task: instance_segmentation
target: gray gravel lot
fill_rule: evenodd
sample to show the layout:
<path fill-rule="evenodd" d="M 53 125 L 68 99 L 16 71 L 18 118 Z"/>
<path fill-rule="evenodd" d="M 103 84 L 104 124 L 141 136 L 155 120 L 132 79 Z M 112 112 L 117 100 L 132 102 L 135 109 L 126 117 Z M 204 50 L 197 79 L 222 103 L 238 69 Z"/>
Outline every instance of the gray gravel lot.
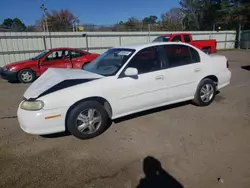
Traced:
<path fill-rule="evenodd" d="M 126 118 L 119 122 L 115 123 L 102 135 L 94 139 L 83 141 L 68 135 L 61 134 L 44 137 L 25 134 L 19 127 L 16 117 L 17 106 L 22 98 L 23 93 L 28 85 L 20 84 L 13 84 L 0 80 L 0 164 L 0 187 L 25 187 L 61 187 L 74 187 L 135 188 L 145 176 L 143 167 L 149 168 L 148 162 L 144 165 L 143 161 L 147 156 L 151 156 L 160 161 L 161 165 L 165 172 L 162 180 L 166 188 L 182 187 L 189 188 L 250 188 L 250 67 L 246 70 L 241 66 L 250 66 L 250 52 L 244 51 L 219 52 L 227 56 L 230 62 L 230 68 L 232 72 L 232 83 L 218 94 L 211 106 L 203 108 L 196 107 L 187 103 L 153 110 Z M 150 176 L 145 179 L 147 187 L 152 183 L 156 186 L 158 180 Z M 156 166 L 151 158 L 152 165 Z"/>

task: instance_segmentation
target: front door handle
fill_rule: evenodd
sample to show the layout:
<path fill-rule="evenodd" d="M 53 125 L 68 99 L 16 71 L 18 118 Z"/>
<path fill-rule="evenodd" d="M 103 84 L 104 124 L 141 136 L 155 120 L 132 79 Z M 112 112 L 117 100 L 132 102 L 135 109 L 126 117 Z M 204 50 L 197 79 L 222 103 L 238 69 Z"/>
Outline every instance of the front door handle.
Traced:
<path fill-rule="evenodd" d="M 157 76 L 155 79 L 158 80 L 163 80 L 164 78 L 164 76 L 162 75 Z"/>
<path fill-rule="evenodd" d="M 198 72 L 202 70 L 200 68 L 196 68 L 195 70 L 194 68 L 194 72 Z"/>

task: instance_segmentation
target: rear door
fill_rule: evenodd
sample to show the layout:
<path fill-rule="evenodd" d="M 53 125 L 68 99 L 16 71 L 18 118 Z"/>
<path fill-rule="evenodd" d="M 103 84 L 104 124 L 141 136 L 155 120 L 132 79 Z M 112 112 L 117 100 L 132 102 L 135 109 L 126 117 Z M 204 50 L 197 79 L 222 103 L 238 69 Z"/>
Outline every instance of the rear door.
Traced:
<path fill-rule="evenodd" d="M 40 70 L 41 74 L 45 72 L 48 68 L 72 68 L 72 64 L 69 58 L 69 51 L 67 50 L 58 50 L 51 52 L 49 55 L 44 58 L 40 64 Z"/>
<path fill-rule="evenodd" d="M 193 97 L 195 93 L 197 85 L 203 76 L 203 72 L 202 68 L 203 66 L 198 52 L 194 48 L 181 44 L 172 44 L 163 46 L 165 55 L 165 62 L 166 66 L 164 74 L 165 78 L 165 86 L 169 92 L 166 92 L 166 100 L 170 102 L 172 101 L 176 101 L 188 98 Z"/>

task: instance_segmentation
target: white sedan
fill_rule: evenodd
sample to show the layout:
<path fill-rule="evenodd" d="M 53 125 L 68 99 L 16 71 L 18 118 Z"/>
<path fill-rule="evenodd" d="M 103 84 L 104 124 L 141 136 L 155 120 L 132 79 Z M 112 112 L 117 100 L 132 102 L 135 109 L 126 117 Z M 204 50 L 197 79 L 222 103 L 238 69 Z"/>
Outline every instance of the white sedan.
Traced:
<path fill-rule="evenodd" d="M 158 107 L 189 100 L 193 101 L 197 106 L 208 106 L 213 100 L 217 91 L 230 83 L 231 75 L 226 57 L 217 55 L 210 56 L 198 49 L 186 43 L 177 43 L 170 42 L 166 43 L 152 43 L 123 46 L 112 48 L 108 50 L 92 62 L 84 67 L 84 70 L 56 69 L 49 69 L 30 86 L 24 94 L 24 100 L 20 103 L 17 114 L 19 123 L 23 131 L 28 133 L 41 135 L 62 132 L 66 130 L 79 139 L 87 139 L 95 137 L 104 132 L 111 120 L 134 113 Z"/>

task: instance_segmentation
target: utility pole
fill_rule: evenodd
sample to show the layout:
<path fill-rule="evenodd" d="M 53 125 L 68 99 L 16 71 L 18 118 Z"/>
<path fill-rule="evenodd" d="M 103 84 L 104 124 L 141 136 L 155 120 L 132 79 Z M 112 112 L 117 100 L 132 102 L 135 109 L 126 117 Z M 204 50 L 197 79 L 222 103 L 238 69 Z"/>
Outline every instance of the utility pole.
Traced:
<path fill-rule="evenodd" d="M 48 26 L 46 13 L 47 9 L 47 7 L 46 9 L 43 3 L 41 6 L 42 7 L 40 7 L 43 12 L 43 16 L 45 24 L 45 26 L 48 33 L 49 31 Z M 45 30 L 45 32 L 46 32 L 46 31 Z"/>
<path fill-rule="evenodd" d="M 150 38 L 151 32 L 150 34 L 151 30 L 151 23 L 149 21 L 148 26 L 148 42 L 150 42 Z"/>
<path fill-rule="evenodd" d="M 75 17 L 72 24 L 73 30 L 74 31 L 78 32 L 79 20 L 79 18 L 77 17 Z"/>
<path fill-rule="evenodd" d="M 75 21 L 76 25 L 76 31 L 78 32 L 79 19 L 80 18 L 76 17 L 76 23 Z"/>
<path fill-rule="evenodd" d="M 46 13 L 47 9 L 44 4 L 44 2 L 40 7 L 43 12 L 44 27 L 44 32 L 47 33 L 45 32 L 49 33 L 49 36 L 50 34 L 48 26 L 47 17 Z M 51 35 L 50 38 L 50 46 L 52 49 L 52 46 Z M 45 37 L 46 39 L 46 36 Z"/>
<path fill-rule="evenodd" d="M 75 22 L 74 20 L 72 25 L 73 29 L 73 32 L 75 32 Z"/>

